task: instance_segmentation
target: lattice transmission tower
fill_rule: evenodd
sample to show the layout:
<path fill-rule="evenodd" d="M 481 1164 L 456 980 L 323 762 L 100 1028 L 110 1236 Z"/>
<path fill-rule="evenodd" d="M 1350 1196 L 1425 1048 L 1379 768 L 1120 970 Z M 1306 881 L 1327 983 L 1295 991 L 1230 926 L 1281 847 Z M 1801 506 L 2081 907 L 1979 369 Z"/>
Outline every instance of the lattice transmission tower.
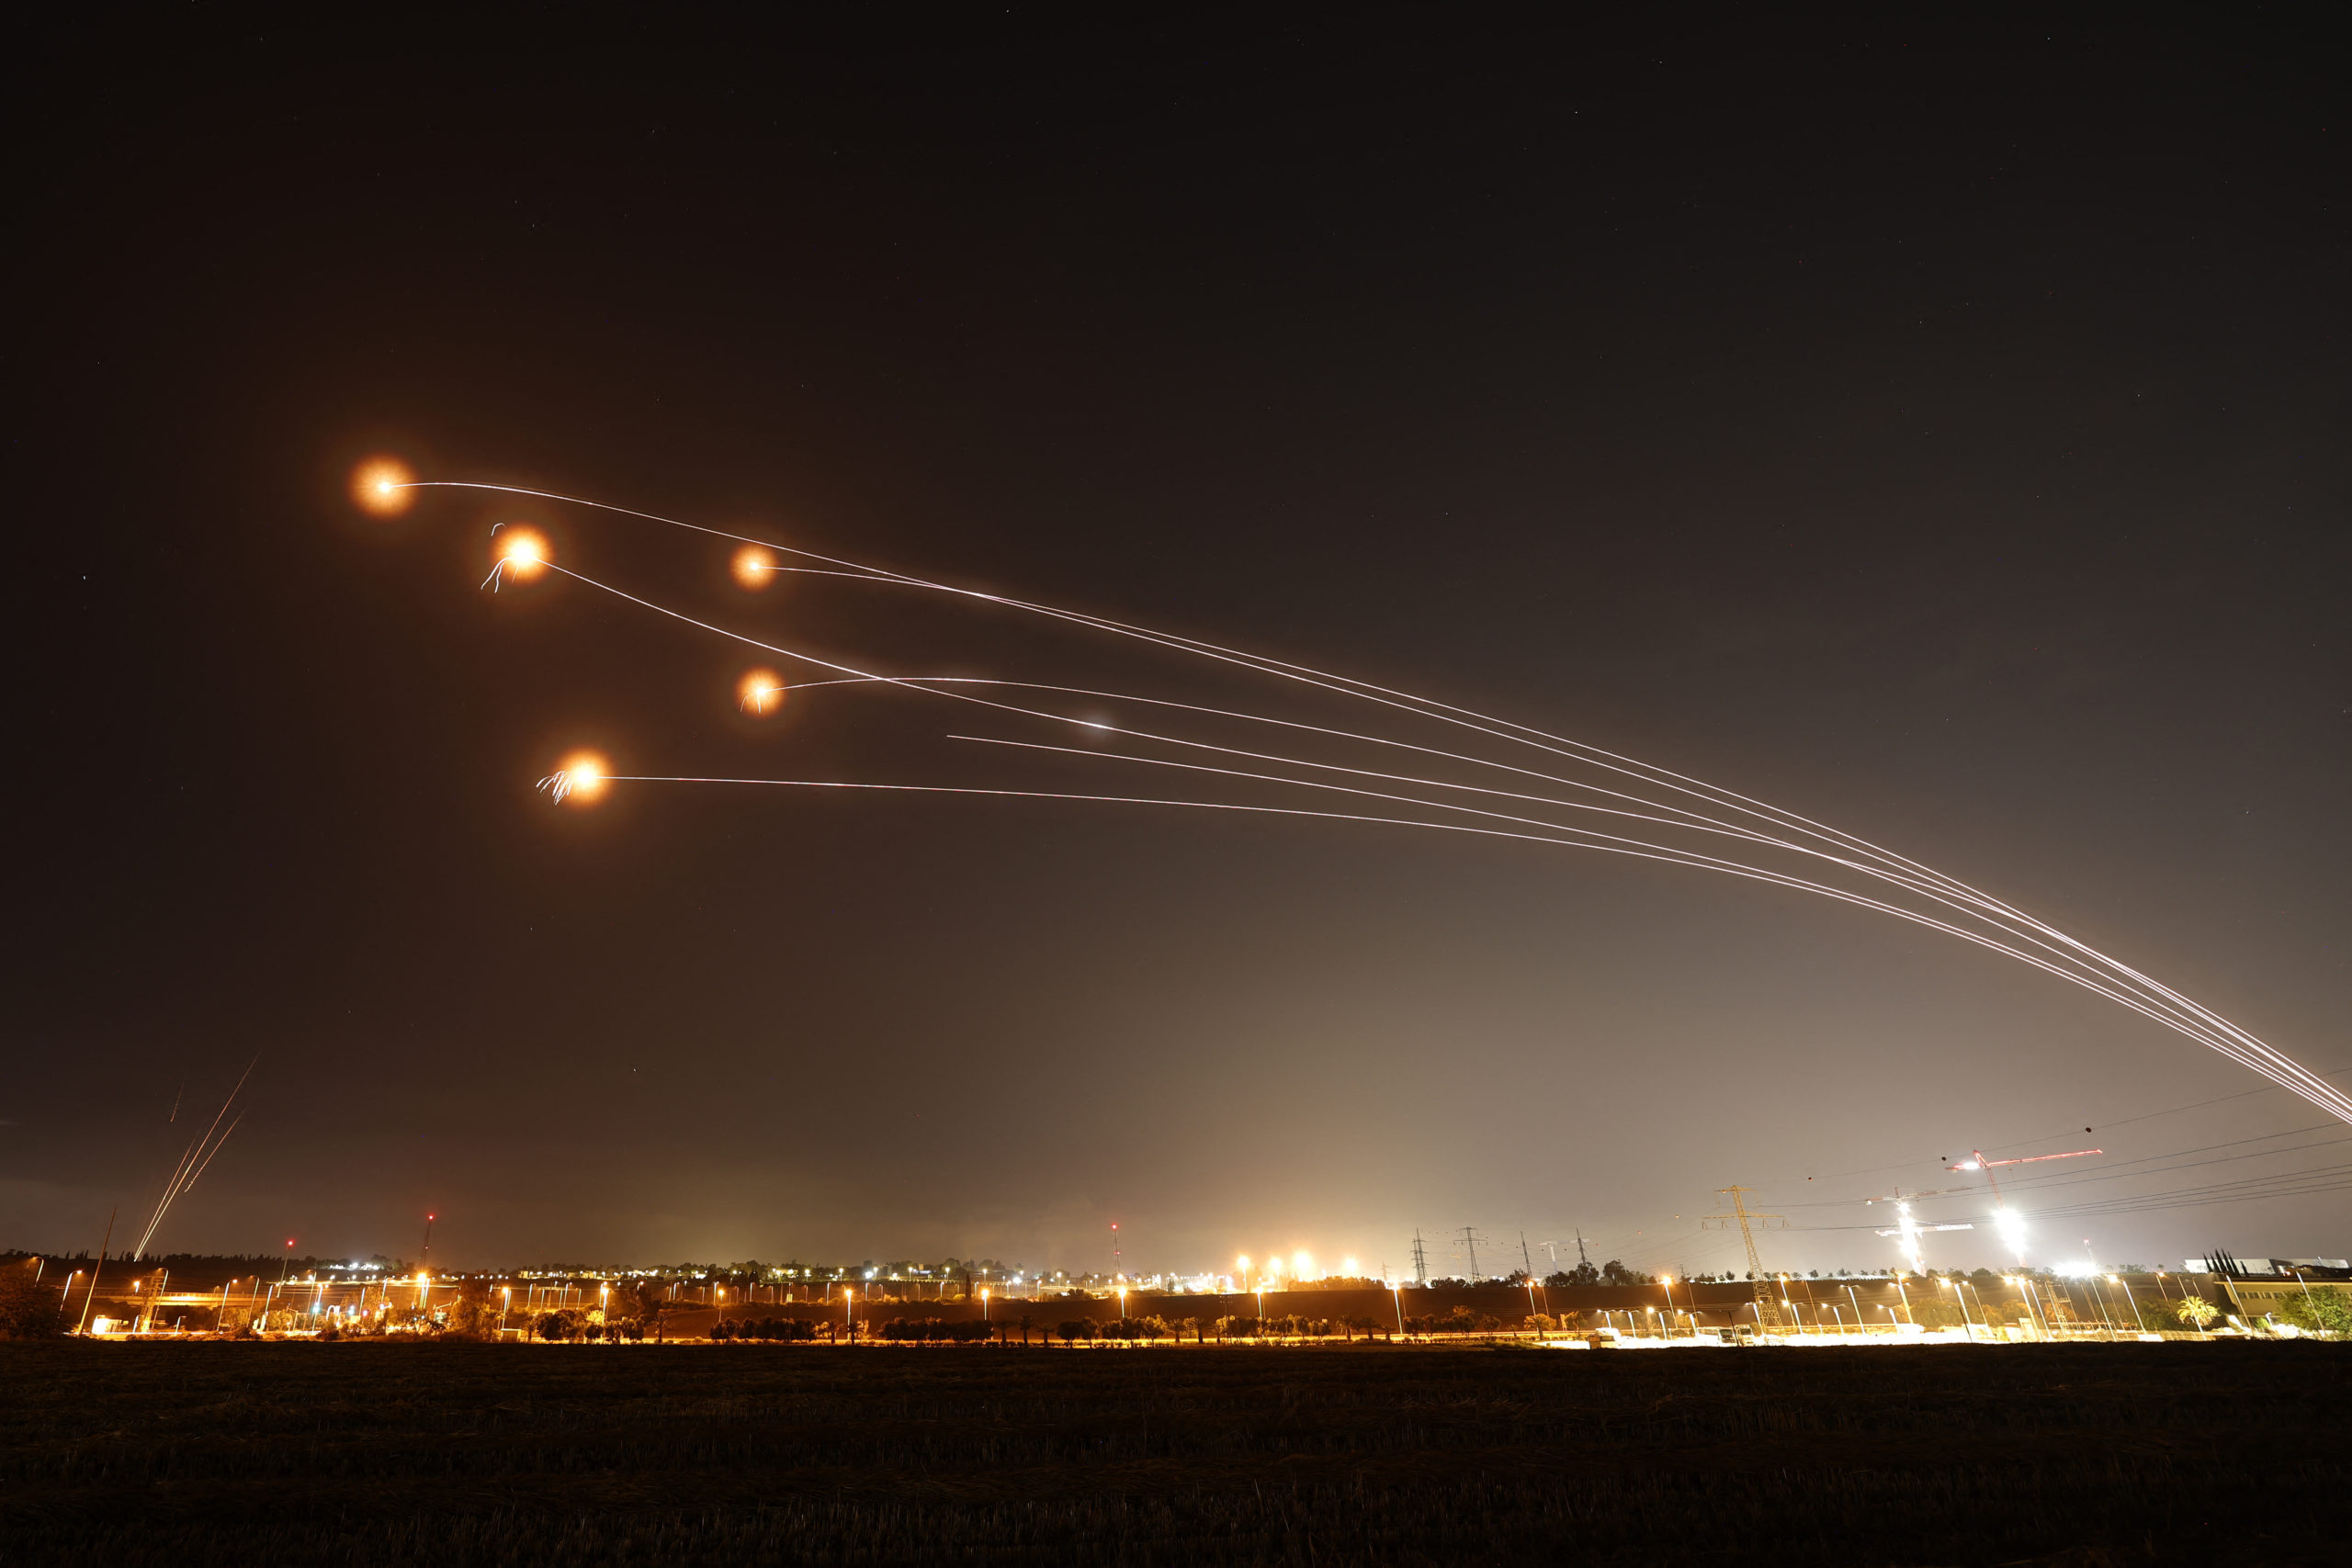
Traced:
<path fill-rule="evenodd" d="M 1745 1247 L 1753 1289 L 1758 1327 L 1765 1325 L 1782 1325 L 1780 1304 L 1768 1289 L 1768 1281 L 1751 1230 L 1751 1222 L 1787 1224 L 1784 1215 L 1749 1212 L 1745 1207 L 1744 1195 L 1758 1190 L 1735 1184 L 1716 1191 L 1730 1198 L 1732 1213 L 1703 1216 L 1701 1227 L 1726 1228 L 1732 1222 L 1737 1224 Z"/>

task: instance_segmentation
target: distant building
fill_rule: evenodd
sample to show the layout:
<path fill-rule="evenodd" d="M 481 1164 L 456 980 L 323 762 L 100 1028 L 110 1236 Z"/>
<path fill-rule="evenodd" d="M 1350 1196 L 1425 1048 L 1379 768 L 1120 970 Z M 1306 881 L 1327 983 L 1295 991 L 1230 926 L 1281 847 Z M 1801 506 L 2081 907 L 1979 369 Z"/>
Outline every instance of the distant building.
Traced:
<path fill-rule="evenodd" d="M 2261 1279 L 2234 1280 L 2224 1278 L 2219 1280 L 2237 1315 L 2252 1325 L 2283 1314 L 2290 1303 L 2307 1291 L 2313 1295 L 2335 1295 L 2352 1306 L 2352 1283 L 2297 1280 L 2291 1276 L 2281 1280 Z"/>
<path fill-rule="evenodd" d="M 2211 1272 L 2220 1277 L 2274 1278 L 2293 1278 L 2299 1275 L 2306 1279 L 2352 1280 L 2352 1261 L 2343 1258 L 2243 1257 L 2225 1250 L 2183 1260 L 2188 1272 Z"/>

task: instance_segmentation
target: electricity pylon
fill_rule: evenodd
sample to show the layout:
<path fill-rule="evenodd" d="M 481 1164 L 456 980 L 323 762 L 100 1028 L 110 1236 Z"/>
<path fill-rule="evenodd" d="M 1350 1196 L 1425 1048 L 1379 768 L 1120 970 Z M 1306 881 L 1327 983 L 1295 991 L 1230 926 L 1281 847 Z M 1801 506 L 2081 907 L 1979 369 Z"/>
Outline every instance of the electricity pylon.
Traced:
<path fill-rule="evenodd" d="M 1702 1229 L 1711 1225 L 1721 1229 L 1736 1221 L 1745 1247 L 1754 1293 L 1758 1323 L 1781 1325 L 1780 1305 L 1767 1289 L 1767 1280 L 1750 1228 L 1750 1221 L 1787 1223 L 1783 1215 L 1751 1213 L 1744 1207 L 1744 1194 L 1756 1190 L 1736 1184 L 1717 1191 L 1732 1198 L 1732 1213 L 1704 1216 L 1701 1223 Z"/>
<path fill-rule="evenodd" d="M 1469 1272 L 1469 1283 L 1474 1286 L 1479 1283 L 1480 1278 L 1476 1255 L 1476 1237 L 1473 1226 L 1464 1226 L 1459 1233 L 1466 1251 Z"/>

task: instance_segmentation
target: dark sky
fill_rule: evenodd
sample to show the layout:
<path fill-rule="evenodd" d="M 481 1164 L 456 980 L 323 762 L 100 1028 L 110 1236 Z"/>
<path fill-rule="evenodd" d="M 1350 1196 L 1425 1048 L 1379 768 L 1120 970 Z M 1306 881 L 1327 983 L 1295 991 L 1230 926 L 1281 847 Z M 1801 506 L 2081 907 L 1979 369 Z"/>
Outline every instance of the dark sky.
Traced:
<path fill-rule="evenodd" d="M 392 450 L 426 474 L 581 494 L 1350 671 L 1646 758 L 1847 828 L 2007 897 L 2188 992 L 2322 1070 L 2352 1066 L 2352 719 L 2344 121 L 2330 50 L 2273 14 L 2207 18 L 2228 31 L 1458 30 L 1440 13 L 1084 32 L 1023 15 L 737 34 L 723 20 L 233 20 L 208 7 L 105 17 L 21 48 L 12 620 L 21 630 L 0 1162 L 0 1243 L 93 1247 L 109 1206 L 147 1207 L 187 1130 L 257 1051 L 248 1118 L 160 1246 L 410 1254 L 428 1206 L 449 1261 L 995 1256 L 1034 1267 L 1099 1266 L 1116 1219 L 1131 1267 L 1194 1269 L 1278 1247 L 1403 1266 L 1410 1231 L 1589 1237 L 1651 1269 L 1733 1262 L 1693 1222 L 1736 1179 L 1813 1230 L 1767 1241 L 1773 1264 L 1883 1263 L 1860 1196 L 1937 1182 L 1939 1155 L 2102 1145 L 2144 1176 L 2048 1190 L 2028 1205 L 2152 1194 L 2137 1211 L 2037 1224 L 2043 1258 L 2089 1238 L 2106 1259 L 2352 1249 L 2341 1192 L 2182 1208 L 2188 1187 L 2346 1165 L 2326 1130 L 2187 1155 L 2325 1122 L 2303 1103 L 2261 1080 L 2125 1010 L 1943 936 L 1791 892 L 1546 848 L 1338 824 L 1043 803 L 624 786 L 595 812 L 554 811 L 530 787 L 568 746 L 600 744 L 624 771 L 1162 792 L 1182 782 L 1114 761 L 986 755 L 944 732 L 1068 739 L 899 694 L 807 693 L 762 728 L 729 708 L 738 654 L 564 581 L 481 594 L 490 524 L 537 523 L 568 565 L 795 646 L 908 672 L 1008 673 L 1360 723 L 1378 716 L 1012 615 L 816 578 L 751 601 L 726 588 L 715 543 L 581 511 L 444 491 L 392 524 L 357 516 L 343 490 L 356 457 Z"/>

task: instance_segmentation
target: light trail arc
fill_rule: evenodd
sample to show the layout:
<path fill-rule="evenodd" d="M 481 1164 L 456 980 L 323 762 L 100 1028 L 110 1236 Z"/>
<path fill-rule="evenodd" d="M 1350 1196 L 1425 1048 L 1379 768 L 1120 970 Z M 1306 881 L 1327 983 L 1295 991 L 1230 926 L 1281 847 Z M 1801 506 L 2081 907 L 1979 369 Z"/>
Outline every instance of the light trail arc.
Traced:
<path fill-rule="evenodd" d="M 707 784 L 933 794 L 1163 807 L 1315 818 L 1453 832 L 1547 844 L 1690 867 L 1793 889 L 1875 910 L 1946 933 L 2047 972 L 2179 1032 L 2181 1027 L 2129 995 L 2106 989 L 2098 981 L 2057 968 L 2054 964 L 2003 946 L 1986 937 L 1918 913 L 1846 891 L 1807 883 L 1781 873 L 1724 862 L 1706 863 L 1672 850 L 1597 842 L 1538 833 L 1352 813 L 1167 797 L 1131 796 L 1090 793 L 831 780 L 802 780 L 686 775 L 606 774 L 600 777 L 616 783 Z M 540 780 L 537 787 L 560 797 L 564 776 L 560 773 Z M 2199 1041 L 2225 1055 L 2223 1047 Z"/>
<path fill-rule="evenodd" d="M 999 594 L 980 592 L 631 508 L 528 488 L 471 481 L 427 480 L 401 488 L 457 488 L 523 495 L 637 518 L 849 569 L 851 574 L 1016 608 L 1295 681 L 1562 755 L 1831 842 L 1930 880 L 1980 908 L 2030 927 L 2171 1008 L 2179 1008 L 2233 1043 L 2225 1049 L 2202 1034 L 2169 1022 L 2168 1026 L 2261 1074 L 2342 1119 L 2352 1122 L 2352 1101 L 2290 1057 L 2225 1018 L 2131 966 L 1963 882 L 1838 829 L 1665 768 L 1511 721 L 1364 681 L 1193 638 Z M 868 675 L 782 649 L 778 651 L 844 673 Z"/>
<path fill-rule="evenodd" d="M 1894 906 L 1758 868 L 1744 868 L 1743 874 L 1888 913 L 1956 936 L 2042 969 L 2125 1006 L 2287 1088 L 2295 1087 L 2281 1078 L 2258 1056 L 2249 1055 L 2227 1037 L 2217 1038 L 2196 1022 L 2167 1016 L 2163 1001 L 2129 996 L 2102 982 L 2088 981 L 2073 973 L 1982 936 Z M 1087 723 L 1060 715 L 929 686 L 915 679 L 880 675 L 777 644 L 764 642 L 649 600 L 553 561 L 541 561 L 540 567 L 662 615 L 745 646 L 817 666 L 855 681 L 880 683 L 1058 724 Z M 1659 853 L 1645 854 L 1645 858 L 1705 866 L 1715 859 L 1650 844 Z M 1548 823 L 1532 823 L 1557 831 L 1608 838 L 1584 829 Z M 1447 804 L 1411 800 L 1412 804 L 1431 806 L 1439 809 L 1470 810 Z M 1092 728 L 1129 734 L 1149 734 L 1096 723 Z M 1326 788 L 1309 781 L 1275 780 L 1300 787 Z M 2352 1122 L 2352 1100 L 2336 1112 Z M 1930 892 L 1939 903 L 1948 901 Z"/>
<path fill-rule="evenodd" d="M 400 488 L 458 488 L 518 494 L 628 516 L 848 569 L 849 574 L 1015 608 L 1337 692 L 1608 769 L 1828 840 L 1935 880 L 1959 896 L 2007 918 L 2028 924 L 2134 985 L 2191 1012 L 2276 1070 L 2264 1073 L 2302 1097 L 2352 1122 L 2352 1102 L 2272 1045 L 2210 1009 L 2064 931 L 1947 874 L 1844 831 L 1689 775 L 1527 726 L 1344 675 L 1114 619 L 956 586 L 612 503 L 522 487 L 476 481 L 427 480 Z"/>

